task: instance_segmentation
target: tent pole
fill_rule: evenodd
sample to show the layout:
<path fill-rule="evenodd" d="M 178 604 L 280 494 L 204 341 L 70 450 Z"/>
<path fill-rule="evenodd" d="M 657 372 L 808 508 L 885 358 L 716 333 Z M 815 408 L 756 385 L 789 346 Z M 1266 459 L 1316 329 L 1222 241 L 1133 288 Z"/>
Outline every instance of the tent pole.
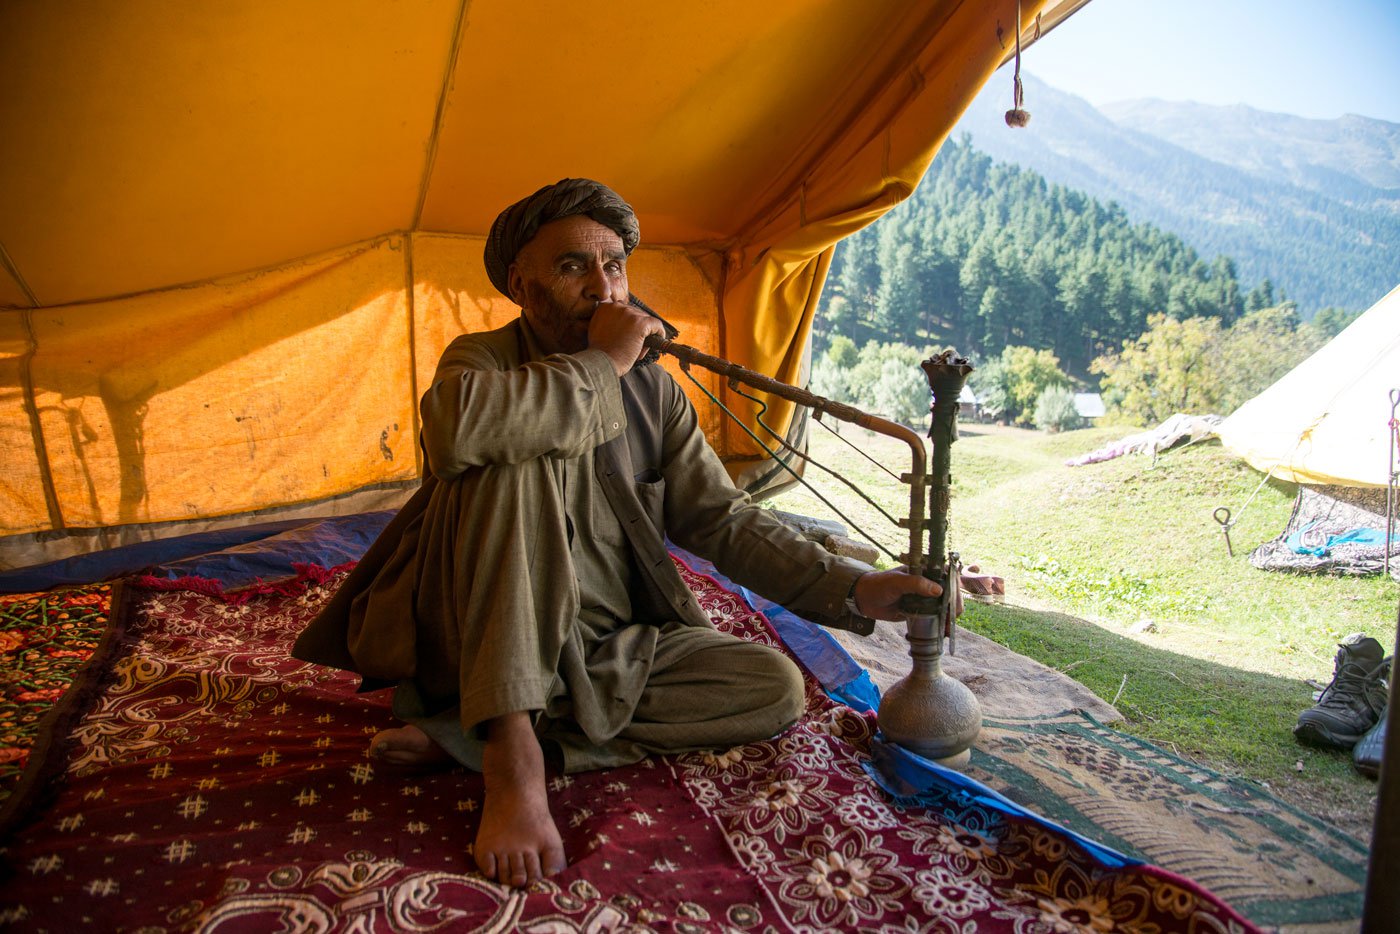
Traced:
<path fill-rule="evenodd" d="M 1380 773 L 1376 814 L 1374 822 L 1361 931 L 1365 934 L 1393 931 L 1396 918 L 1400 916 L 1400 887 L 1395 884 L 1400 877 L 1400 731 L 1394 723 L 1387 723 Z M 1386 716 L 1392 720 L 1397 698 L 1396 679 L 1392 663 L 1389 697 Z M 1400 654 L 1400 610 L 1397 616 L 1396 654 Z"/>
<path fill-rule="evenodd" d="M 1389 458 L 1387 478 L 1387 513 L 1386 536 L 1383 548 L 1384 557 L 1383 571 L 1386 575 L 1390 575 L 1390 557 L 1394 533 L 1396 510 L 1396 495 L 1397 479 L 1400 475 L 1400 468 L 1397 464 L 1397 448 L 1400 448 L 1400 417 L 1396 416 L 1400 408 L 1400 389 L 1392 389 L 1389 394 L 1391 405 L 1391 416 L 1388 424 L 1389 434 Z"/>

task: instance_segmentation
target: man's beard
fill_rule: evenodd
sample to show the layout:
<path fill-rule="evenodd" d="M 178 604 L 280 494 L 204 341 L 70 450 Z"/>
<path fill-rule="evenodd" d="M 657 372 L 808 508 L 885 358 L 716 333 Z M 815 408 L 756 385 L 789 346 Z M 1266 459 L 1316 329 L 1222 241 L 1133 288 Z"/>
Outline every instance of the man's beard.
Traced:
<path fill-rule="evenodd" d="M 588 347 L 588 320 L 582 316 L 579 306 L 567 307 L 560 303 L 549 289 L 539 282 L 527 281 L 525 287 L 527 317 L 538 338 L 554 352 L 576 353 Z"/>

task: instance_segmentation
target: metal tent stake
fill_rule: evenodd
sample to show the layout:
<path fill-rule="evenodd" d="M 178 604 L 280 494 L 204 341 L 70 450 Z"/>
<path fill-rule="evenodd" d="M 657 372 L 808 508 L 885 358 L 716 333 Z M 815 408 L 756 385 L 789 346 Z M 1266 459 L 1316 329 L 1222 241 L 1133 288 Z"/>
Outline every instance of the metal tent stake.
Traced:
<path fill-rule="evenodd" d="M 923 439 L 909 428 L 763 375 L 693 348 L 654 336 L 646 338 L 647 347 L 679 358 L 683 370 L 693 364 L 732 380 L 904 442 L 910 447 L 911 468 L 901 479 L 910 486 L 909 517 L 899 523 L 909 532 L 909 551 L 900 558 L 906 569 L 939 583 L 944 591 L 939 598 L 904 597 L 899 606 L 909 614 L 907 636 L 913 662 L 911 674 L 891 687 L 882 700 L 877 722 L 889 740 L 942 765 L 958 768 L 966 764 L 982 721 L 980 706 L 969 688 L 942 672 L 941 660 L 945 638 L 952 648 L 956 624 L 954 610 L 960 578 L 957 554 L 945 553 L 950 484 L 950 446 L 956 435 L 957 398 L 973 367 L 950 351 L 921 363 L 933 396 L 930 436 L 933 443 L 933 472 L 926 473 L 927 452 Z M 931 538 L 926 554 L 922 544 L 925 530 Z"/>

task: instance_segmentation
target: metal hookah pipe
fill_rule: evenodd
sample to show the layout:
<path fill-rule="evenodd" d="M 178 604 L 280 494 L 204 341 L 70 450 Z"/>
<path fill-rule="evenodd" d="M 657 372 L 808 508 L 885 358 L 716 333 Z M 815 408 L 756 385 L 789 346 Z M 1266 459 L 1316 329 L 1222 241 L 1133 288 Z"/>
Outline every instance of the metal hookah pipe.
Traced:
<path fill-rule="evenodd" d="M 904 442 L 910 448 L 911 468 L 899 479 L 910 486 L 909 518 L 899 521 L 909 532 L 909 551 L 899 557 L 906 569 L 939 583 L 943 592 L 938 598 L 904 597 L 899 606 L 909 614 L 907 635 L 913 666 L 910 675 L 893 685 L 880 703 L 879 725 L 887 737 L 905 748 L 945 766 L 960 768 L 970 759 L 970 748 L 981 727 L 981 708 L 970 690 L 941 671 L 944 638 L 953 639 L 959 570 L 957 554 L 944 554 L 950 483 L 949 447 L 955 435 L 957 398 L 972 366 L 949 351 L 922 363 L 932 395 L 933 474 L 926 473 L 927 453 L 923 439 L 909 428 L 777 380 L 689 346 L 654 335 L 645 340 L 647 348 L 676 357 L 684 368 L 694 365 L 749 386 Z M 867 636 L 873 624 L 850 627 Z M 924 552 L 923 531 L 930 532 L 930 547 Z M 931 488 L 933 499 L 928 505 L 925 488 Z"/>
<path fill-rule="evenodd" d="M 956 597 L 960 583 L 960 562 L 957 553 L 945 552 L 951 489 L 950 448 L 956 437 L 958 398 L 972 366 L 950 350 L 921 362 L 932 395 L 930 437 L 933 450 L 928 521 L 929 543 L 922 569 L 923 576 L 939 583 L 943 593 L 932 607 L 917 598 L 901 600 L 901 608 L 912 612 L 907 622 L 912 672 L 888 690 L 881 701 L 878 723 L 889 739 L 941 765 L 954 768 L 965 767 L 982 722 L 980 705 L 968 687 L 942 672 L 941 661 L 945 637 L 953 650 L 956 631 Z"/>

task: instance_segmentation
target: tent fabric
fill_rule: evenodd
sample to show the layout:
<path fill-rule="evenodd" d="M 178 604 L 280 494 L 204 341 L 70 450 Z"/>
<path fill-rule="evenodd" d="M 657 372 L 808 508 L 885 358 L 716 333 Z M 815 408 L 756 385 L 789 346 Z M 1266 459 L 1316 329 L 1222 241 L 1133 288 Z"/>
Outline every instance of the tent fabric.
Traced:
<path fill-rule="evenodd" d="M 639 209 L 644 242 L 630 265 L 633 291 L 682 329 L 681 341 L 793 383 L 802 376 L 811 321 L 835 245 L 909 195 L 960 113 L 1015 45 L 1016 2 L 783 0 L 680 5 L 621 0 L 584 16 L 507 0 L 452 0 L 189 4 L 123 0 L 78 4 L 22 0 L 0 11 L 0 367 L 0 567 L 14 564 L 10 543 L 56 557 L 79 531 L 126 529 L 136 538 L 411 481 L 420 474 L 416 403 L 441 350 L 457 332 L 499 325 L 516 311 L 490 287 L 481 264 L 482 240 L 497 210 L 543 184 L 571 174 L 605 180 Z M 703 407 L 706 430 L 739 480 L 762 460 L 747 438 Z M 1083 0 L 1024 4 L 1027 40 L 1038 12 L 1062 18 Z M 785 427 L 792 409 L 778 403 L 769 417 Z"/>
<path fill-rule="evenodd" d="M 1227 418 L 1217 431 L 1224 445 L 1259 470 L 1283 480 L 1303 484 L 1373 487 L 1386 487 L 1390 469 L 1393 408 L 1392 393 L 1400 392 L 1400 287 L 1395 288 L 1325 346 Z"/>

